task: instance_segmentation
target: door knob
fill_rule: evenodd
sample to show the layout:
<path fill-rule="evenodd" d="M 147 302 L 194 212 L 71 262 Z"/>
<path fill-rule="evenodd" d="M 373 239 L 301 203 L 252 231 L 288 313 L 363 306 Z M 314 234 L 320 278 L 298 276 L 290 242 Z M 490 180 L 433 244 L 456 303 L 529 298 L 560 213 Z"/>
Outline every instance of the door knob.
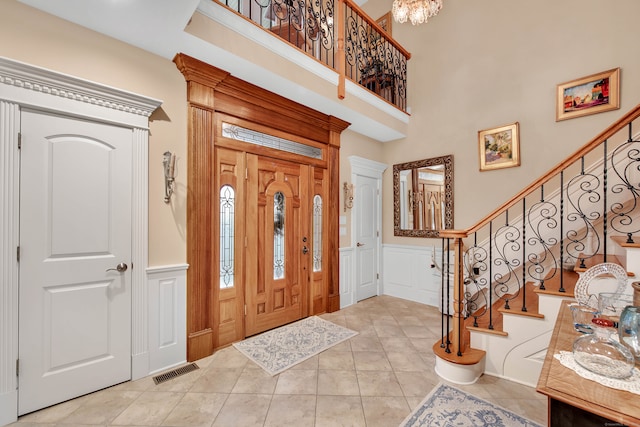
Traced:
<path fill-rule="evenodd" d="M 365 245 L 364 244 L 359 242 L 357 243 L 357 247 L 361 247 Z"/>
<path fill-rule="evenodd" d="M 115 267 L 117 268 L 110 268 L 106 270 L 106 272 L 111 271 L 125 272 L 128 268 L 128 265 L 125 263 L 121 262 Z"/>

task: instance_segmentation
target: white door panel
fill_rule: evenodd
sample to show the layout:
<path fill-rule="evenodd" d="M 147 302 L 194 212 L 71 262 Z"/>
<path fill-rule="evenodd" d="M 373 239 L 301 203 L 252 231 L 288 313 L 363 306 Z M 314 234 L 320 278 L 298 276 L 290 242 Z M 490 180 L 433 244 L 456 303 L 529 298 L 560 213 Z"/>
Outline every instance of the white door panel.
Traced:
<path fill-rule="evenodd" d="M 356 282 L 357 286 L 356 295 L 357 301 L 378 295 L 378 280 L 377 276 L 378 268 L 378 231 L 377 227 L 378 221 L 378 192 L 377 187 L 378 183 L 376 179 L 364 176 L 358 176 L 356 183 L 356 213 L 357 217 L 354 222 L 356 230 L 356 255 L 357 259 Z"/>
<path fill-rule="evenodd" d="M 131 377 L 131 269 L 122 272 L 115 270 L 116 264 L 123 263 L 130 267 L 131 253 L 131 152 L 132 130 L 124 128 L 32 111 L 23 111 L 21 117 L 22 148 L 21 153 L 20 297 L 19 350 L 20 365 L 19 386 L 19 415 L 127 380 Z"/>

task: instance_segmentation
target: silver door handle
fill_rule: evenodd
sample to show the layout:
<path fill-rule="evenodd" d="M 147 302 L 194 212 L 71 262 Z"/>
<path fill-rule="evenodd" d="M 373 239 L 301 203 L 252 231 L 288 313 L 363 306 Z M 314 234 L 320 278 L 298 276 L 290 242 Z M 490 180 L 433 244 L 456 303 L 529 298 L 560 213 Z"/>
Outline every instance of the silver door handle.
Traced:
<path fill-rule="evenodd" d="M 128 268 L 128 265 L 125 263 L 121 262 L 115 267 L 117 268 L 110 268 L 106 270 L 106 272 L 111 271 L 125 272 Z"/>
<path fill-rule="evenodd" d="M 357 247 L 365 246 L 364 245 L 364 244 L 359 242 L 357 243 Z"/>

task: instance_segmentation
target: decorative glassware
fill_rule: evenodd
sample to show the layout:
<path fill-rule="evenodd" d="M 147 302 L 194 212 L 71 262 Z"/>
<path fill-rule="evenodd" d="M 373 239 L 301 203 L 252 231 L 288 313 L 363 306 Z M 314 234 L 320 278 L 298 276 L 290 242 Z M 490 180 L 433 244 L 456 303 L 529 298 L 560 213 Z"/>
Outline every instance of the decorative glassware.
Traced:
<path fill-rule="evenodd" d="M 568 305 L 572 313 L 574 329 L 578 332 L 583 333 L 587 333 L 589 334 L 593 332 L 592 323 L 593 319 L 598 316 L 599 312 L 595 309 L 588 306 L 575 303 Z"/>
<path fill-rule="evenodd" d="M 618 293 L 603 292 L 598 294 L 598 308 L 601 315 L 610 318 L 615 321 L 619 319 L 621 314 L 625 307 L 633 305 L 633 300 L 631 295 L 627 295 Z"/>
<path fill-rule="evenodd" d="M 637 361 L 640 361 L 640 344 L 638 336 L 640 328 L 640 306 L 628 306 L 622 311 L 618 325 L 618 334 L 620 342 L 629 349 Z"/>
<path fill-rule="evenodd" d="M 635 364 L 634 358 L 629 349 L 624 346 L 612 338 L 611 334 L 615 331 L 613 321 L 601 318 L 595 318 L 592 323 L 594 324 L 594 333 L 577 338 L 574 342 L 573 347 L 573 353 L 575 361 L 581 366 L 586 369 L 593 372 L 610 378 L 621 379 L 627 378 L 632 375 Z"/>

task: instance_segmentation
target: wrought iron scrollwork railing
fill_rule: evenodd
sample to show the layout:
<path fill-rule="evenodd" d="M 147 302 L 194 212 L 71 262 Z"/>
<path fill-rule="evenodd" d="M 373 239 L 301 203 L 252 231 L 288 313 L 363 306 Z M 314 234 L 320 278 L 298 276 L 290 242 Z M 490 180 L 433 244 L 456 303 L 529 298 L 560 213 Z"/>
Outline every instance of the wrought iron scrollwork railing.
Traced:
<path fill-rule="evenodd" d="M 407 64 L 410 54 L 405 50 L 368 16 L 351 0 L 216 0 L 264 29 L 294 45 L 327 66 L 379 96 L 403 111 L 407 109 Z M 338 92 L 344 94 L 344 90 L 339 88 Z"/>
<path fill-rule="evenodd" d="M 347 2 L 345 21 L 345 40 L 346 76 L 395 105 L 404 111 L 406 107 L 407 61 L 408 57 L 390 37 L 376 25 L 358 8 Z"/>
<path fill-rule="evenodd" d="M 463 325 L 494 329 L 498 310 L 518 310 L 526 313 L 530 307 L 527 297 L 528 287 L 562 295 L 566 290 L 566 282 L 573 268 L 587 268 L 612 256 L 612 237 L 631 243 L 640 243 L 640 146 L 640 104 L 571 156 L 559 164 L 468 230 L 442 230 L 443 248 L 452 248 L 445 256 L 452 256 L 455 273 L 453 279 L 443 275 L 447 282 L 442 285 L 454 290 L 442 295 L 452 295 L 453 301 L 442 302 L 446 312 L 446 330 L 440 344 L 444 354 L 463 355 L 468 348 Z"/>

